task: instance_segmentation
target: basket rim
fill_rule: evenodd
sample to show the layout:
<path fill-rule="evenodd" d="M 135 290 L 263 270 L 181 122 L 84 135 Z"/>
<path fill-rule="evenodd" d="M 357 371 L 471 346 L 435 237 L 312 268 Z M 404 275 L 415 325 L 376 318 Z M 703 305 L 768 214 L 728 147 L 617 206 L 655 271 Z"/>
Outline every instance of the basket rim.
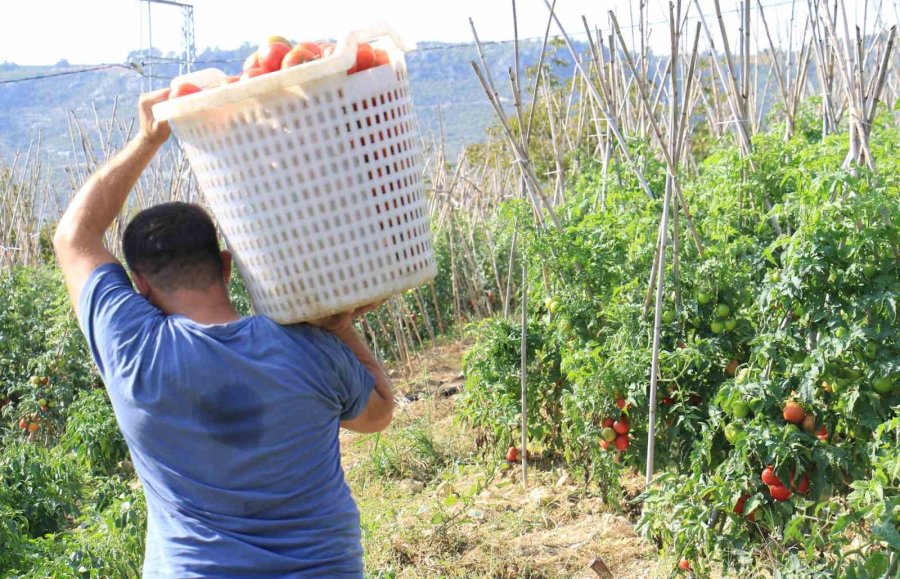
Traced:
<path fill-rule="evenodd" d="M 391 41 L 387 49 L 392 55 L 391 65 L 396 67 L 396 63 L 403 61 L 403 53 L 415 49 L 415 44 L 407 44 L 390 25 L 382 22 L 352 31 L 336 45 L 334 53 L 325 58 L 287 69 L 275 71 L 236 83 L 221 85 L 212 90 L 192 94 L 158 103 L 153 106 L 154 117 L 161 122 L 187 116 L 210 109 L 239 102 L 291 87 L 295 87 L 339 73 L 343 74 L 355 61 L 358 44 L 385 37 Z M 190 75 L 183 75 L 173 79 L 172 86 L 190 77 Z M 224 73 L 218 69 L 213 68 L 204 70 L 213 70 Z"/>

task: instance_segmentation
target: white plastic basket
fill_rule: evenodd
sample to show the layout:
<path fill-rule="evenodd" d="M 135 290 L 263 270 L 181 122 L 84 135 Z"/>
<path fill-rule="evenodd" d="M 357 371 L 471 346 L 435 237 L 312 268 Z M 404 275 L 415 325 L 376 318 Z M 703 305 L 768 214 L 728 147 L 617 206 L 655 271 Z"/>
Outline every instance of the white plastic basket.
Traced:
<path fill-rule="evenodd" d="M 308 320 L 366 305 L 427 282 L 437 275 L 422 181 L 422 154 L 411 102 L 402 42 L 389 26 L 379 25 L 351 33 L 328 57 L 307 64 L 157 104 L 153 112 L 159 120 L 170 120 L 198 179 L 199 185 L 243 276 L 256 311 L 284 324 Z M 391 63 L 349 75 L 345 71 L 354 64 L 357 43 L 374 40 L 389 53 Z M 224 73 L 206 70 L 181 78 L 190 81 L 224 78 Z"/>

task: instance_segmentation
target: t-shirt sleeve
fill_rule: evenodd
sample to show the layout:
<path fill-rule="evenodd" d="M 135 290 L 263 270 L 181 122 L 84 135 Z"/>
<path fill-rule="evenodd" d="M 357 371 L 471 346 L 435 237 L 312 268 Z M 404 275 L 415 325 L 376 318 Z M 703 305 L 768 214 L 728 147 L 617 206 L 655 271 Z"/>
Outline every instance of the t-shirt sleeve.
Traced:
<path fill-rule="evenodd" d="M 343 341 L 329 332 L 321 331 L 326 338 L 328 344 L 329 356 L 333 362 L 339 383 L 339 394 L 341 405 L 341 411 L 340 420 L 349 420 L 358 417 L 367 404 L 373 390 L 375 382 L 375 378 Z"/>
<path fill-rule="evenodd" d="M 99 369 L 102 378 L 108 383 L 110 376 L 114 374 L 116 363 L 134 359 L 134 353 L 143 345 L 148 322 L 163 313 L 134 290 L 128 275 L 120 263 L 108 263 L 100 266 L 91 273 L 81 292 L 79 300 L 79 323 L 87 341 L 93 358 Z"/>

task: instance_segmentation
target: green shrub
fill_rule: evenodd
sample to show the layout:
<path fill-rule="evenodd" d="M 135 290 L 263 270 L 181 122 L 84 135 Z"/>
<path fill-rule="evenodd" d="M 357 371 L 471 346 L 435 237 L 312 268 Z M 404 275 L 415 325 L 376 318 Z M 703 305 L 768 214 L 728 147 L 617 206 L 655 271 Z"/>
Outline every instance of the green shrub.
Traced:
<path fill-rule="evenodd" d="M 118 464 L 127 458 L 128 450 L 124 439 L 118 426 L 112 407 L 105 389 L 93 389 L 80 392 L 72 404 L 67 419 L 65 433 L 60 442 L 63 448 L 73 452 L 88 465 L 95 474 L 111 474 L 118 468 Z"/>
<path fill-rule="evenodd" d="M 78 514 L 78 500 L 85 481 L 78 463 L 72 455 L 57 448 L 49 449 L 22 441 L 14 441 L 0 452 L 0 505 L 19 516 L 25 526 L 23 530 L 33 538 L 65 529 L 72 518 Z"/>

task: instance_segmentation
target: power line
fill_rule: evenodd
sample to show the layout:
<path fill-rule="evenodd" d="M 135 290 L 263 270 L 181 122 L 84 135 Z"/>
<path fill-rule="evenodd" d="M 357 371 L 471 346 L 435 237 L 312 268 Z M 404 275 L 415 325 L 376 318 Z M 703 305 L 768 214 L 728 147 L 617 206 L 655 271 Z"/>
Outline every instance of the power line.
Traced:
<path fill-rule="evenodd" d="M 165 57 L 151 57 L 136 63 L 124 64 L 107 64 L 67 71 L 6 80 L 0 80 L 0 84 L 9 84 L 21 82 L 96 71 L 114 68 L 123 68 L 135 71 L 145 78 L 166 79 L 171 77 L 144 73 L 141 67 L 155 62 L 174 62 L 180 59 L 173 59 Z M 458 49 L 463 48 L 472 49 L 475 45 L 470 42 L 459 42 L 457 43 L 443 43 L 438 45 L 421 47 L 409 52 L 411 53 Z M 242 63 L 244 59 L 211 59 L 209 60 L 194 60 L 193 65 L 216 64 L 233 64 Z M 763 6 L 763 9 L 775 8 L 792 4 L 796 0 L 781 0 Z M 507 40 L 482 41 L 481 44 L 490 46 L 512 44 L 515 40 Z M 520 42 L 544 40 L 542 36 L 519 38 Z M 649 21 L 648 26 L 667 24 L 668 20 Z M 587 31 L 574 31 L 569 36 L 587 36 Z M 737 9 L 723 10 L 721 14 L 730 14 L 739 13 Z M 622 29 L 631 29 L 638 28 L 637 23 L 627 26 L 621 26 Z M 689 10 L 686 15 L 687 20 L 696 18 Z M 759 9 L 758 5 L 751 5 L 751 12 Z M 560 38 L 560 35 L 550 35 L 552 39 Z"/>
<path fill-rule="evenodd" d="M 85 73 L 116 68 L 120 68 L 137 71 L 134 66 L 123 64 L 102 64 L 78 69 L 62 71 L 57 72 L 12 79 L 0 80 L 0 84 L 10 84 L 34 80 L 38 80 L 43 79 L 69 75 Z"/>

